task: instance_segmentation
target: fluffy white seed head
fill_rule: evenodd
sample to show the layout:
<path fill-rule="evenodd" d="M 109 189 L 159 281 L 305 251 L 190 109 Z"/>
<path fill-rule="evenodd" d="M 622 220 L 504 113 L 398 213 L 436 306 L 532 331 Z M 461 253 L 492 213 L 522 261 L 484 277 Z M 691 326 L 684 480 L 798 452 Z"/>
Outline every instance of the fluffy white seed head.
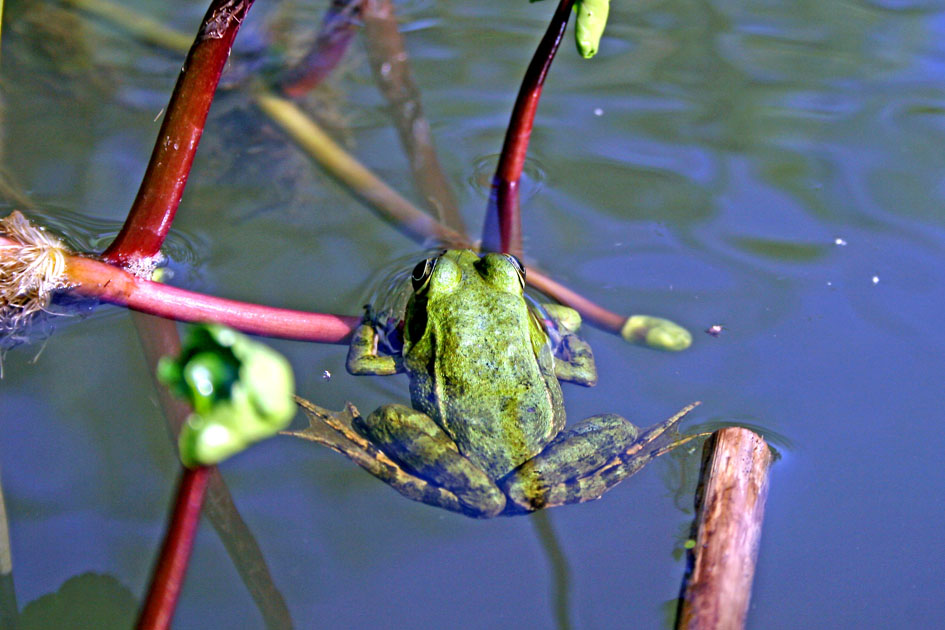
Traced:
<path fill-rule="evenodd" d="M 67 250 L 60 240 L 43 229 L 33 225 L 17 210 L 0 220 L 0 234 L 16 242 L 12 244 L 0 244 L 0 336 L 6 336 L 23 328 L 36 313 L 46 310 L 54 292 L 66 285 L 64 278 Z"/>

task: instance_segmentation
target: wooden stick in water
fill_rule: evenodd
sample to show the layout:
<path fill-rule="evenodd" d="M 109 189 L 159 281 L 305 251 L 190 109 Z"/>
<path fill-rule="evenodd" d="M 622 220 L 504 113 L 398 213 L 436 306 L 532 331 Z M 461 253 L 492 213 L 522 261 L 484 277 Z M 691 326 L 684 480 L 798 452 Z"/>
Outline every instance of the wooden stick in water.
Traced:
<path fill-rule="evenodd" d="M 678 630 L 733 630 L 743 628 L 749 604 L 768 487 L 768 471 L 772 458 L 769 448 L 760 436 L 744 428 L 731 427 L 715 432 L 707 443 L 702 478 L 697 496 L 697 527 L 696 544 L 692 551 L 690 569 L 684 587 L 676 626 Z"/>

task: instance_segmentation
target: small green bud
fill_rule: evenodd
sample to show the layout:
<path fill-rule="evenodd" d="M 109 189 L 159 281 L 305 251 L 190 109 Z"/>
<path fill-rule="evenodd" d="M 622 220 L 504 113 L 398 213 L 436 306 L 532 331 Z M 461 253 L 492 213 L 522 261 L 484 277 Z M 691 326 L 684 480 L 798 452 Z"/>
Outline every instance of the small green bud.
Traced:
<path fill-rule="evenodd" d="M 691 345 L 692 337 L 688 330 L 667 319 L 658 317 L 642 315 L 635 315 L 628 318 L 621 329 L 621 335 L 628 343 L 640 343 L 660 350 L 678 351 L 686 349 Z"/>
<path fill-rule="evenodd" d="M 602 35 L 606 25 L 609 13 L 609 6 L 610 0 L 577 0 L 574 5 L 577 15 L 575 27 L 575 39 L 578 51 L 585 59 L 591 58 L 597 53 Z"/>

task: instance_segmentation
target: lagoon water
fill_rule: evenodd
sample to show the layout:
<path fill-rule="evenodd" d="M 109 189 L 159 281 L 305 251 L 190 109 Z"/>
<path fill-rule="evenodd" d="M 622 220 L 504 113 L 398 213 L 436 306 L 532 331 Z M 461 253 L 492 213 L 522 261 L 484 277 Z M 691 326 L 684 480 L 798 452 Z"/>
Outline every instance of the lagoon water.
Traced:
<path fill-rule="evenodd" d="M 692 400 L 704 401 L 686 426 L 748 425 L 766 435 L 781 457 L 773 467 L 749 628 L 933 628 L 945 615 L 943 370 L 945 282 L 945 6 L 932 2 L 841 0 L 773 2 L 617 1 L 597 59 L 581 60 L 568 39 L 551 70 L 533 133 L 523 207 L 526 259 L 612 311 L 670 316 L 694 331 L 693 348 L 673 355 L 630 346 L 598 329 L 585 331 L 597 357 L 601 383 L 593 389 L 564 386 L 569 419 L 615 411 L 644 426 L 657 422 Z M 553 587 L 565 583 L 568 622 L 575 628 L 664 627 L 685 568 L 680 552 L 690 524 L 698 451 L 664 457 L 595 502 L 547 513 L 566 564 L 553 565 L 532 517 L 477 521 L 408 501 L 337 454 L 284 436 L 264 443 L 222 466 L 222 472 L 298 627 L 555 627 L 560 600 Z M 54 319 L 52 335 L 5 354 L 0 394 L 0 464 L 12 539 L 16 595 L 21 608 L 87 571 L 109 575 L 124 601 L 143 592 L 178 469 L 131 319 L 123 310 L 104 306 L 82 320 Z M 170 283 L 218 295 L 298 309 L 357 314 L 374 278 L 421 247 L 375 216 L 298 151 L 253 107 L 239 81 L 282 63 L 267 41 L 294 51 L 317 24 L 325 3 L 258 1 L 239 36 L 226 91 L 217 98 L 174 230 Z M 21 195 L 6 202 L 44 218 L 90 249 L 101 248 L 123 219 L 137 188 L 182 58 L 53 2 L 7 2 L 2 44 L 3 168 Z M 446 172 L 472 235 L 479 236 L 488 180 L 522 73 L 552 9 L 551 2 L 397 2 L 411 67 Z M 337 74 L 309 103 L 350 151 L 403 194 L 416 200 L 409 169 L 370 72 L 362 42 L 357 38 Z M 215 532 L 204 523 L 174 627 L 262 628 L 262 620 Z M 344 372 L 344 347 L 274 341 L 296 367 L 299 394 L 332 409 L 351 399 L 364 411 L 408 397 L 404 377 L 351 377 Z M 202 13 L 192 2 L 139 2 L 140 10 L 179 30 L 194 32 Z M 719 337 L 702 331 L 721 324 Z"/>

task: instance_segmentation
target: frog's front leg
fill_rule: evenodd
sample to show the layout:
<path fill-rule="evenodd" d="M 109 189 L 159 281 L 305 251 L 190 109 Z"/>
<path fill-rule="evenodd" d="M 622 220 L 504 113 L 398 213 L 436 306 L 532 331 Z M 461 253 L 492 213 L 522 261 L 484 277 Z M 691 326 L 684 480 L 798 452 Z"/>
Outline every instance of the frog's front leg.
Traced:
<path fill-rule="evenodd" d="M 381 478 L 407 497 L 477 517 L 486 518 L 499 514 L 505 508 L 506 498 L 494 481 L 481 469 L 460 453 L 452 440 L 429 416 L 404 405 L 391 404 L 380 407 L 366 418 L 359 417 L 354 420 L 354 427 L 403 469 L 403 475 Z M 421 495 L 417 494 L 418 481 L 430 484 L 441 492 L 427 492 Z"/>
<path fill-rule="evenodd" d="M 500 481 L 500 486 L 507 494 L 509 502 L 505 513 L 528 512 L 544 508 L 596 499 L 625 478 L 635 473 L 662 451 L 668 441 L 658 439 L 677 424 L 695 405 L 689 405 L 671 418 L 650 428 L 641 434 L 631 422 L 616 414 L 593 416 L 564 431 L 539 454 L 521 465 Z"/>
<path fill-rule="evenodd" d="M 354 375 L 391 375 L 404 371 L 401 356 L 381 355 L 378 351 L 379 336 L 373 323 L 366 318 L 354 331 L 350 344 L 346 362 L 347 371 Z"/>
<path fill-rule="evenodd" d="M 568 333 L 562 337 L 561 342 L 555 356 L 555 375 L 559 380 L 571 382 L 590 387 L 597 384 L 597 372 L 592 350 L 589 344 L 575 334 Z"/>
<path fill-rule="evenodd" d="M 594 386 L 597 381 L 597 372 L 592 350 L 589 344 L 576 334 L 581 324 L 581 315 L 575 310 L 566 306 L 548 303 L 541 306 L 551 319 L 561 336 L 560 343 L 555 351 L 555 375 L 558 379 L 586 386 Z"/>

